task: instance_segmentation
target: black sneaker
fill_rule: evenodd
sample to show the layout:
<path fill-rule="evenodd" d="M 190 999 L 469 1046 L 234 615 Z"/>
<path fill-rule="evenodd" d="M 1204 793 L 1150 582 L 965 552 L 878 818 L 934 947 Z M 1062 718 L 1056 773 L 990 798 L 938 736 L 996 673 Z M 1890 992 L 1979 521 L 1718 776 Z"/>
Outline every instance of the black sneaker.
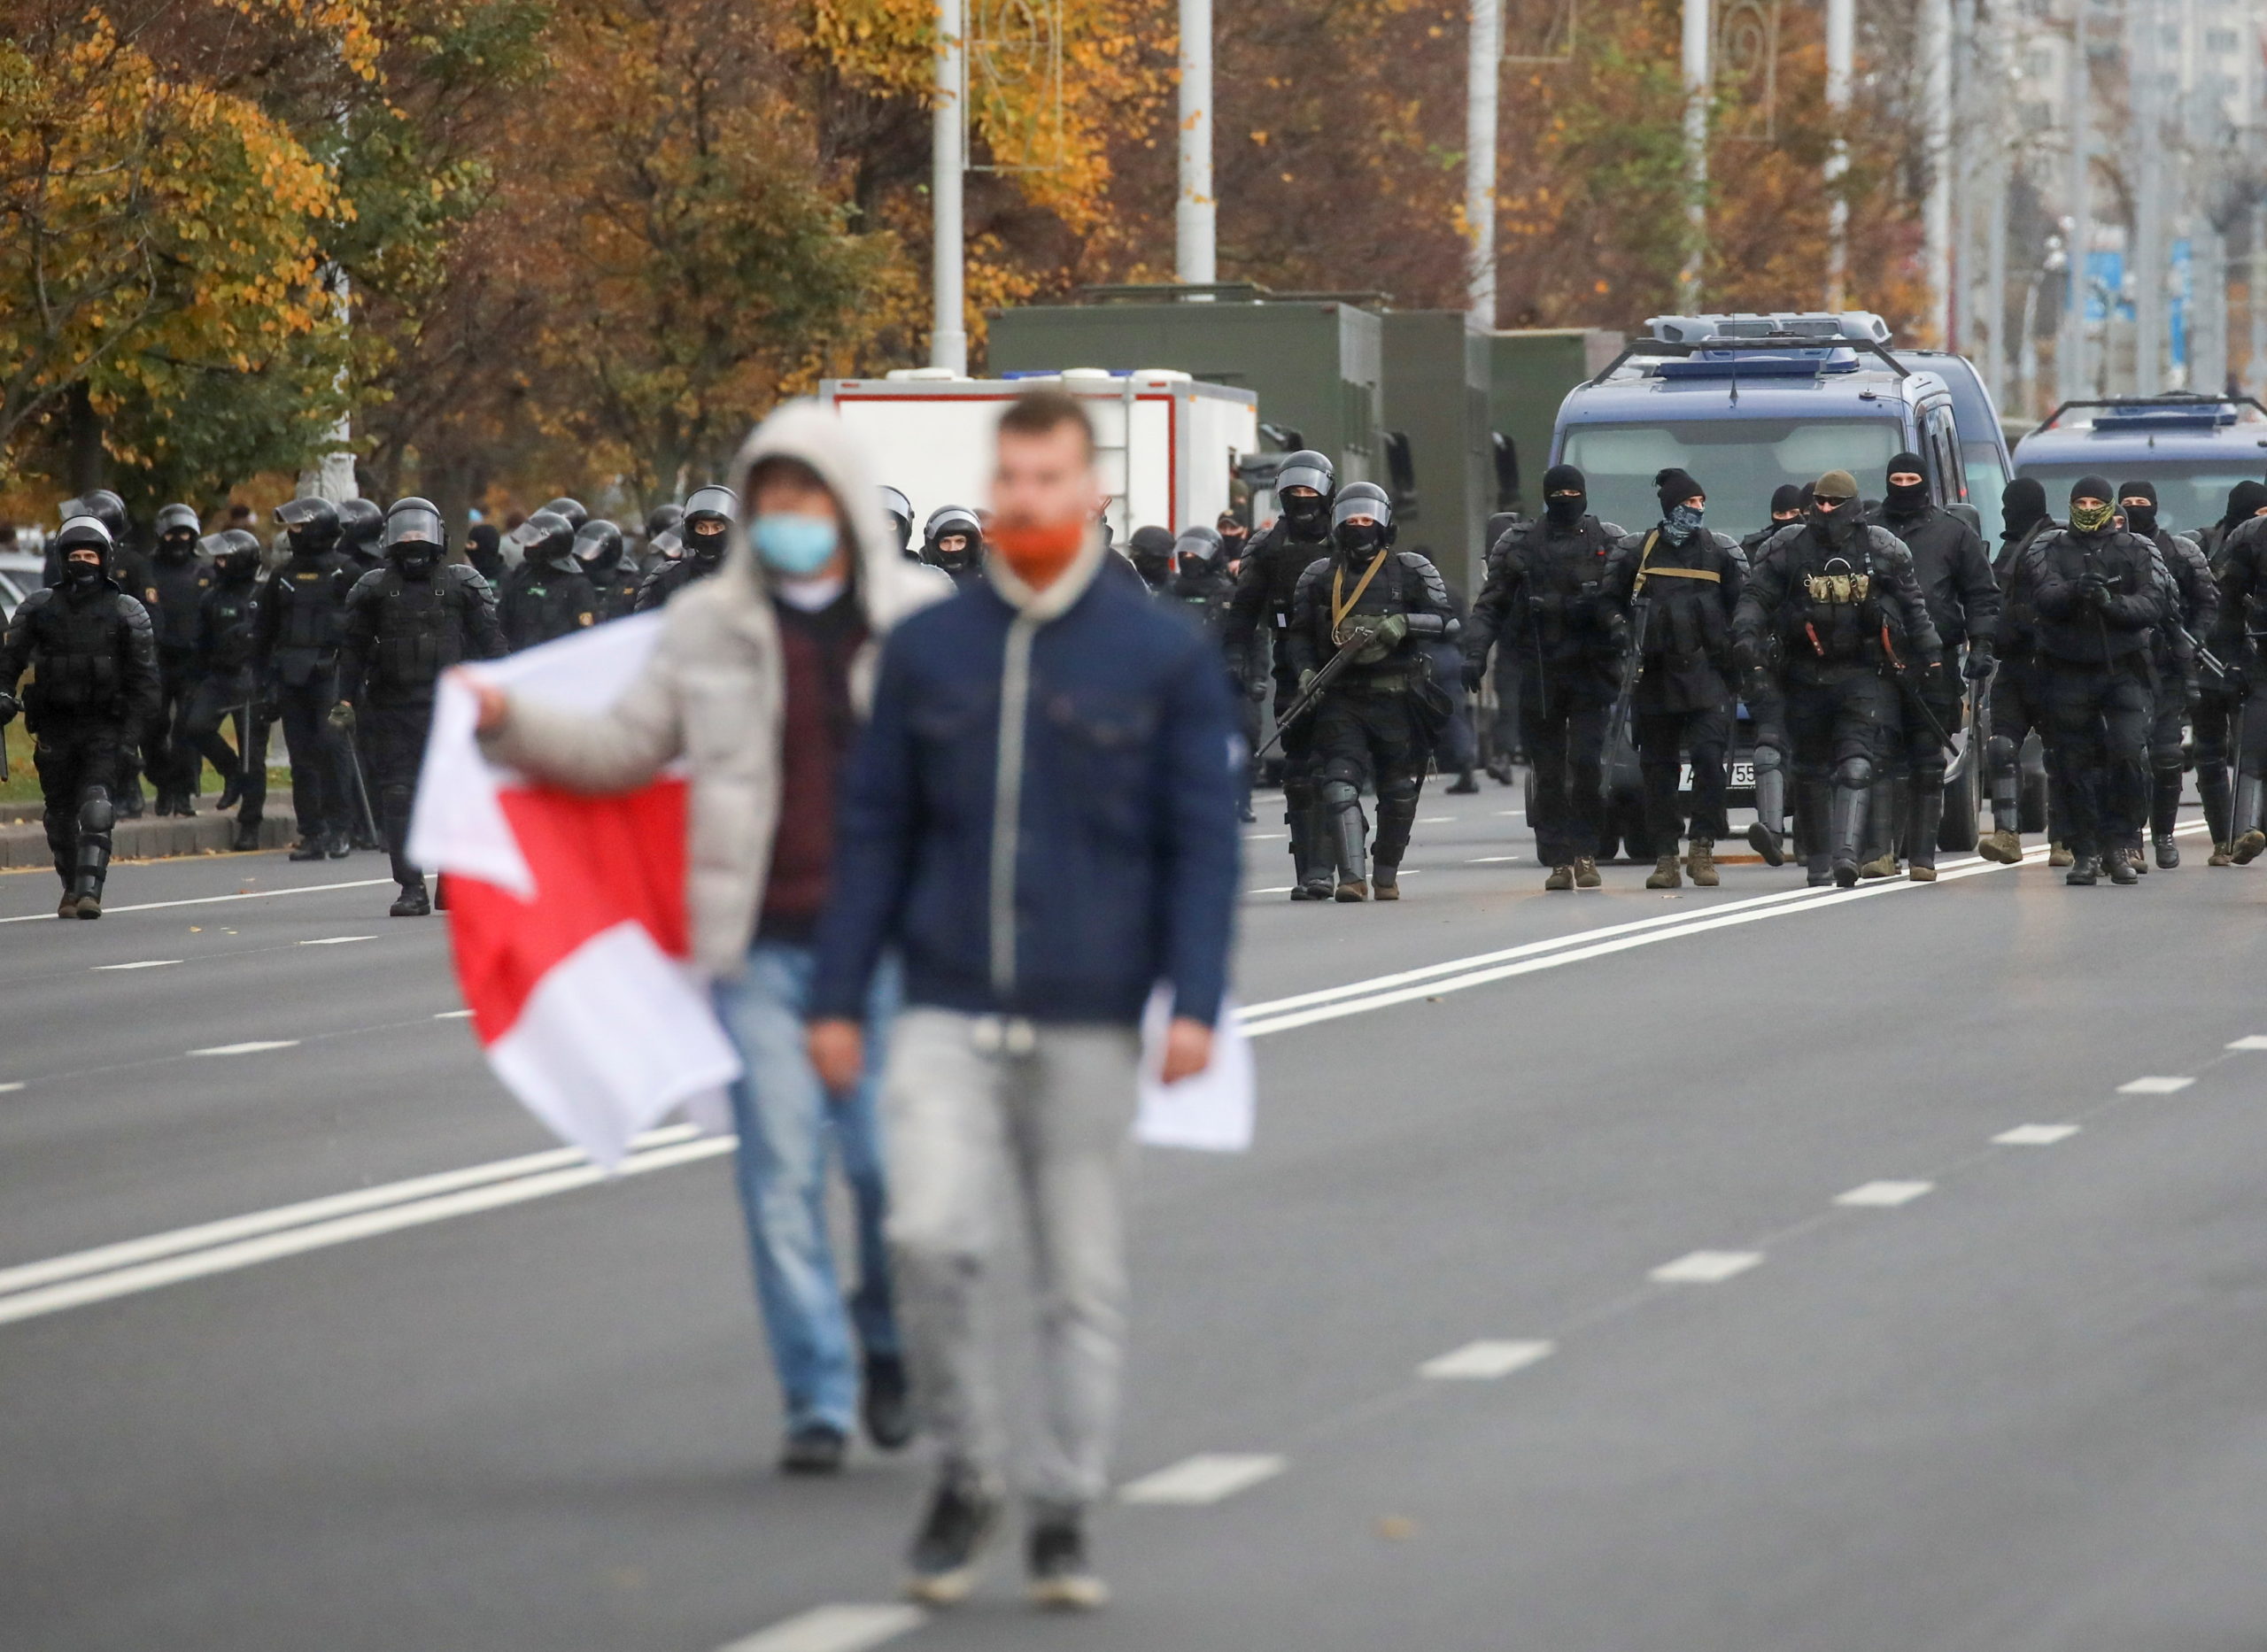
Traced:
<path fill-rule="evenodd" d="M 949 1471 L 940 1482 L 909 1556 L 910 1574 L 904 1589 L 909 1598 L 933 1606 L 955 1605 L 966 1598 L 979 1579 L 982 1553 L 995 1532 L 1001 1515 L 1001 1500 L 971 1475 Z"/>
<path fill-rule="evenodd" d="M 827 1424 L 811 1424 L 791 1431 L 783 1447 L 778 1464 L 781 1473 L 800 1476 L 830 1475 L 840 1471 L 848 1443 L 842 1432 Z"/>
<path fill-rule="evenodd" d="M 1072 1506 L 1039 1504 L 1034 1507 L 1028 1542 L 1028 1597 L 1036 1606 L 1055 1610 L 1093 1610 L 1108 1602 L 1109 1590 L 1087 1559 L 1080 1512 Z"/>
<path fill-rule="evenodd" d="M 864 1363 L 862 1402 L 862 1419 L 868 1436 L 878 1448 L 893 1451 L 901 1449 L 909 1442 L 915 1432 L 906 1369 L 901 1358 L 893 1355 L 869 1355 Z"/>

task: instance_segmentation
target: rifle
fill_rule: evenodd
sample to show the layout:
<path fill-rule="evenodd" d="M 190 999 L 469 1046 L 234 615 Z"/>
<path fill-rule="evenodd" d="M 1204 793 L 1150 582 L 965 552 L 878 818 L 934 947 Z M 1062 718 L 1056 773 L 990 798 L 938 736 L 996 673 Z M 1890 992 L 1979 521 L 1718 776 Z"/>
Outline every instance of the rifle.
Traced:
<path fill-rule="evenodd" d="M 1601 766 L 1601 792 L 1609 806 L 1613 799 L 1615 760 L 1623 745 L 1635 745 L 1629 728 L 1635 692 L 1642 676 L 1652 599 L 1637 594 L 1631 602 L 1628 645 L 1622 668 L 1621 681 L 1610 714 Z"/>
<path fill-rule="evenodd" d="M 1355 653 L 1360 651 L 1361 644 L 1358 642 L 1340 648 L 1318 670 L 1309 685 L 1277 720 L 1275 730 L 1254 755 L 1254 761 L 1265 759 L 1281 739 L 1290 726 L 1313 709 L 1337 675 L 1350 665 Z"/>

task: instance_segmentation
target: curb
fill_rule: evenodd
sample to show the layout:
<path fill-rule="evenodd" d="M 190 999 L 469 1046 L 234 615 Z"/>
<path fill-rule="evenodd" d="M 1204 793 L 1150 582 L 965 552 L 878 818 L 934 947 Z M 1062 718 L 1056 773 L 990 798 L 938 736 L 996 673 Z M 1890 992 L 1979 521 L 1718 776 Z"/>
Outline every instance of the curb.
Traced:
<path fill-rule="evenodd" d="M 232 815 L 202 812 L 196 816 L 119 822 L 113 828 L 113 859 L 120 861 L 229 853 L 235 824 Z M 42 825 L 36 820 L 0 826 L 0 869 L 37 867 L 52 870 L 53 858 Z M 259 827 L 259 848 L 269 849 L 286 846 L 297 839 L 295 823 L 288 817 L 262 819 Z"/>

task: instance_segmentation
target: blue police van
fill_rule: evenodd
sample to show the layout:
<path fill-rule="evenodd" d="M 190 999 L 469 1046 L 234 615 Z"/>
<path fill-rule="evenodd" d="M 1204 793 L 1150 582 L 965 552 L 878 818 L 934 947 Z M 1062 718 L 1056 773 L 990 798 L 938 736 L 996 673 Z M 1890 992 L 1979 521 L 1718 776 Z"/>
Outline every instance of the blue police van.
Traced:
<path fill-rule="evenodd" d="M 2253 398 L 2171 392 L 2148 398 L 2120 398 L 2065 402 L 2016 444 L 2015 458 L 2018 474 L 2037 478 L 2046 489 L 2048 507 L 2058 518 L 2065 513 L 2070 488 L 2085 475 L 2100 475 L 2115 486 L 2129 480 L 2148 480 L 2158 490 L 2160 524 L 2178 533 L 2192 533 L 2220 521 L 2229 492 L 2240 481 L 2267 479 L 2267 408 Z"/>

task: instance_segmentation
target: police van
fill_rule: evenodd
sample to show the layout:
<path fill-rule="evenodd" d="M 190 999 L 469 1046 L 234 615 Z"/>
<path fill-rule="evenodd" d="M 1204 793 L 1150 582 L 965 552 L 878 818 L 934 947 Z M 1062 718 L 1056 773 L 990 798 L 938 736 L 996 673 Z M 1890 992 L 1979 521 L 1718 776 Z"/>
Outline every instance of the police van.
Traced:
<path fill-rule="evenodd" d="M 2038 479 L 2046 490 L 2049 511 L 2062 515 L 2071 486 L 2083 476 L 2100 475 L 2115 486 L 2129 480 L 2148 480 L 2158 490 L 2160 524 L 2177 533 L 2193 533 L 2221 520 L 2229 492 L 2240 481 L 2267 479 L 2267 407 L 2248 397 L 2232 398 L 2184 391 L 2159 395 L 2065 402 L 2017 444 L 2015 457 L 2018 474 Z"/>
<path fill-rule="evenodd" d="M 1660 519 L 1652 477 L 1672 466 L 1690 472 L 1707 492 L 1709 527 L 1736 537 L 1768 524 L 1771 495 L 1782 483 L 1807 483 L 1830 468 L 1848 470 L 1869 494 L 1878 496 L 1890 459 L 1903 451 L 1921 454 L 1932 500 L 1946 507 L 1972 506 L 1983 529 L 1996 531 L 2000 490 L 2010 471 L 2007 451 L 1988 393 L 1970 364 L 1953 354 L 1892 350 L 1888 323 L 1872 313 L 1778 313 L 1656 316 L 1604 370 L 1565 397 L 1555 421 L 1551 459 L 1584 472 L 1592 512 L 1634 532 Z M 1614 775 L 1612 828 L 1633 860 L 1650 859 L 1654 850 L 1642 830 L 1634 765 L 1624 761 Z M 1973 782 L 1963 759 L 1947 780 L 1946 848 L 1972 847 L 1975 827 Z M 1743 708 L 1731 759 L 1731 807 L 1752 807 L 1752 733 Z"/>

